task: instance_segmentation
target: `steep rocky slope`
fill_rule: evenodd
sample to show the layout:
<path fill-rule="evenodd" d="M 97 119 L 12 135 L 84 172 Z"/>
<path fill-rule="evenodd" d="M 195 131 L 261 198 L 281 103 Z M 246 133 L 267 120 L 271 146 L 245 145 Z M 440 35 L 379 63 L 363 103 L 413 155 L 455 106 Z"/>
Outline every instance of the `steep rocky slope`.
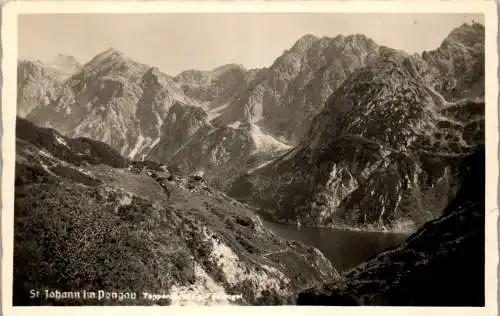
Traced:
<path fill-rule="evenodd" d="M 198 130 L 189 141 L 176 151 L 170 162 L 189 173 L 202 173 L 210 183 L 219 189 L 226 191 L 234 179 L 241 175 L 247 170 L 254 168 L 280 155 L 291 147 L 287 144 L 280 142 L 268 134 L 263 132 L 260 127 L 247 121 L 238 121 L 232 124 L 216 128 L 209 126 Z"/>
<path fill-rule="evenodd" d="M 408 238 L 406 242 L 400 246 L 380 253 L 367 262 L 345 273 L 341 280 L 305 291 L 298 296 L 297 303 L 301 305 L 375 305 L 398 306 L 484 306 L 485 302 L 484 293 L 485 231 L 484 227 L 485 197 L 485 155 L 484 148 L 465 158 L 461 170 L 461 187 L 456 197 L 451 201 L 438 219 L 428 223 Z"/>
<path fill-rule="evenodd" d="M 162 139 L 146 158 L 162 162 L 170 161 L 191 172 L 197 171 L 204 172 L 208 180 L 220 189 L 227 190 L 234 179 L 247 171 L 255 168 L 278 156 L 298 141 L 309 126 L 312 119 L 320 110 L 329 94 L 335 89 L 356 69 L 372 61 L 378 52 L 378 46 L 372 41 L 361 35 L 329 37 L 318 38 L 308 34 L 300 39 L 268 68 L 248 71 L 237 65 L 226 65 L 209 72 L 204 72 L 191 70 L 182 73 L 175 78 L 187 95 L 206 105 L 209 124 L 203 123 L 204 128 L 200 128 L 190 138 L 180 137 L 184 143 L 171 139 L 172 133 L 164 133 Z"/>
<path fill-rule="evenodd" d="M 17 114 L 21 117 L 25 117 L 34 109 L 40 106 L 48 104 L 53 97 L 57 94 L 60 83 L 56 72 L 49 68 L 45 67 L 42 63 L 24 60 L 18 61 L 17 75 L 18 79 L 17 88 Z"/>
<path fill-rule="evenodd" d="M 179 84 L 186 95 L 202 104 L 206 104 L 209 108 L 213 109 L 223 105 L 231 98 L 246 84 L 253 80 L 259 71 L 258 69 L 248 70 L 242 66 L 237 64 L 228 64 L 216 68 L 211 71 L 189 70 L 185 71 L 174 77 L 174 80 Z"/>
<path fill-rule="evenodd" d="M 438 49 L 423 53 L 422 57 L 427 63 L 429 67 L 426 72 L 426 77 L 430 78 L 431 83 L 435 89 L 439 92 L 448 100 L 455 101 L 464 98 L 484 100 L 484 69 L 485 65 L 484 38 L 484 34 L 485 30 L 483 25 L 477 23 L 470 25 L 464 24 L 451 32 Z"/>
<path fill-rule="evenodd" d="M 16 140 L 25 144 L 35 150 L 39 150 L 39 155 L 49 154 L 60 160 L 77 165 L 96 164 L 105 164 L 117 168 L 122 168 L 128 166 L 129 160 L 121 156 L 118 152 L 107 145 L 101 142 L 85 138 L 81 138 L 69 139 L 53 129 L 47 128 L 41 128 L 36 126 L 27 120 L 18 118 L 16 122 Z M 45 168 L 42 158 L 38 163 Z M 17 158 L 22 159 L 27 158 L 20 154 Z M 22 161 L 16 161 L 18 164 Z"/>
<path fill-rule="evenodd" d="M 164 121 L 161 133 L 162 136 L 157 144 L 147 154 L 147 159 L 149 160 L 166 162 L 170 160 L 180 148 L 190 141 L 195 133 L 200 129 L 206 127 L 210 127 L 209 118 L 208 114 L 205 110 L 198 106 L 188 105 L 177 102 L 170 109 Z"/>
<path fill-rule="evenodd" d="M 201 177 L 187 177 L 167 166 L 151 162 L 132 162 L 104 143 L 83 138 L 70 139 L 51 129 L 40 129 L 29 122 L 19 118 L 17 122 L 14 233 L 14 305 L 89 305 L 242 304 L 278 304 L 288 302 L 288 297 L 326 280 L 335 280 L 337 274 L 327 259 L 318 251 L 295 242 L 287 241 L 277 237 L 264 227 L 258 217 L 243 205 L 206 185 Z M 29 299 L 30 289 L 69 291 L 82 291 L 135 292 L 137 299 L 45 299 L 44 291 L 39 298 Z M 143 292 L 166 295 L 158 300 L 143 297 Z M 221 295 L 235 295 L 234 300 Z"/>
<path fill-rule="evenodd" d="M 294 143 L 301 139 L 302 135 L 307 129 L 311 120 L 321 109 L 327 97 L 355 70 L 367 64 L 377 55 L 378 47 L 373 41 L 362 35 L 340 36 L 333 38 L 326 37 L 318 38 L 312 35 L 305 35 L 296 42 L 292 47 L 277 58 L 271 66 L 258 72 L 255 79 L 242 89 L 238 93 L 228 104 L 223 113 L 215 120 L 215 124 L 228 124 L 241 120 L 247 120 L 260 126 L 276 137 L 282 137 Z"/>
<path fill-rule="evenodd" d="M 331 95 L 321 113 L 315 117 L 308 136 L 301 144 L 281 157 L 261 168 L 254 170 L 236 181 L 230 190 L 231 195 L 259 206 L 274 219 L 294 222 L 298 221 L 311 225 L 327 225 L 357 227 L 368 229 L 411 229 L 439 215 L 456 191 L 456 167 L 464 157 L 484 142 L 484 101 L 475 97 L 448 101 L 430 84 L 443 79 L 430 77 L 429 72 L 434 66 L 416 57 L 387 48 L 380 48 L 378 58 L 369 65 L 358 70 Z M 470 47 L 484 49 L 484 28 L 466 25 L 461 27 L 459 33 L 473 34 L 468 37 L 474 39 Z M 468 49 L 449 56 L 448 62 L 469 58 Z M 477 68 L 478 75 L 461 74 L 465 77 L 484 78 L 484 69 Z M 449 35 L 453 40 L 457 30 Z M 484 60 L 475 63 L 484 65 Z"/>
<path fill-rule="evenodd" d="M 174 165 L 188 173 L 201 173 L 215 187 L 222 190 L 226 190 L 232 181 L 249 169 L 257 167 L 264 162 L 278 156 L 285 150 L 291 147 L 287 144 L 279 141 L 270 135 L 262 131 L 259 126 L 245 121 L 238 121 L 232 124 L 217 127 L 210 124 L 210 113 L 199 107 L 177 103 L 170 110 L 163 124 L 162 136 L 158 144 L 147 153 L 146 159 Z"/>
<path fill-rule="evenodd" d="M 113 48 L 111 48 L 95 57 L 65 81 L 59 88 L 60 92 L 52 97 L 48 102 L 32 111 L 27 118 L 38 125 L 55 128 L 62 133 L 72 137 L 82 136 L 105 142 L 125 155 L 131 158 L 138 158 L 159 142 L 163 123 L 171 106 L 176 102 L 187 104 L 196 105 L 196 102 L 187 97 L 172 78 L 162 73 L 156 68 L 137 63 Z"/>

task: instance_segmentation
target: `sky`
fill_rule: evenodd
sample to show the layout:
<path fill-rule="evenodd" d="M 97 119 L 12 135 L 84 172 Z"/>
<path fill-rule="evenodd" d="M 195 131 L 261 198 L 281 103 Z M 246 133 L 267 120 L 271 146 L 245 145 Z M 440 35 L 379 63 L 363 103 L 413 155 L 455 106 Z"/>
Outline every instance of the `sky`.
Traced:
<path fill-rule="evenodd" d="M 158 67 L 167 74 L 174 75 L 189 69 L 209 70 L 228 63 L 237 63 L 249 68 L 267 67 L 286 49 L 290 48 L 298 38 L 306 34 L 332 37 L 360 33 L 372 39 L 378 44 L 412 53 L 435 49 L 452 30 L 464 23 L 479 22 L 484 24 L 484 15 L 429 13 L 414 14 L 408 13 L 194 13 L 159 13 L 157 14 L 42 14 L 20 15 L 18 21 L 18 58 L 25 59 L 50 61 L 59 53 L 73 56 L 82 64 L 87 62 L 94 56 L 111 47 L 121 51 L 127 56 L 139 62 Z"/>

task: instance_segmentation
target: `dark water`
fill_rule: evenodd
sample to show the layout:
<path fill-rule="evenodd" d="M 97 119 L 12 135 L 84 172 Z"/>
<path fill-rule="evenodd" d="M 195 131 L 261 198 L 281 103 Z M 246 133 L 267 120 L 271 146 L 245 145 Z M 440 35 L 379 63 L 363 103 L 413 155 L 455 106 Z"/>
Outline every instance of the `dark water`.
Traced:
<path fill-rule="evenodd" d="M 335 268 L 340 271 L 344 271 L 353 267 L 365 261 L 375 254 L 387 248 L 401 244 L 410 235 L 397 233 L 369 232 L 353 231 L 329 228 L 302 227 L 265 221 L 263 221 L 264 226 L 271 230 L 280 237 L 291 240 L 295 240 L 318 249 L 330 260 Z"/>

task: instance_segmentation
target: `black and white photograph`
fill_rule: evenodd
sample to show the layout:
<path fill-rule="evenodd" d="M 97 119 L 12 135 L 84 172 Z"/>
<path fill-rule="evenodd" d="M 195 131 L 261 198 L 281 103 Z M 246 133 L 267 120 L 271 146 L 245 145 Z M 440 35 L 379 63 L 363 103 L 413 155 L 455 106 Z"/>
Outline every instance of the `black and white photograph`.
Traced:
<path fill-rule="evenodd" d="M 17 15 L 17 69 L 15 107 L 15 170 L 13 178 L 12 306 L 324 306 L 485 307 L 485 276 L 486 108 L 497 104 L 488 104 L 485 91 L 485 17 L 482 13 L 410 12 L 214 12 L 104 13 L 28 13 Z"/>

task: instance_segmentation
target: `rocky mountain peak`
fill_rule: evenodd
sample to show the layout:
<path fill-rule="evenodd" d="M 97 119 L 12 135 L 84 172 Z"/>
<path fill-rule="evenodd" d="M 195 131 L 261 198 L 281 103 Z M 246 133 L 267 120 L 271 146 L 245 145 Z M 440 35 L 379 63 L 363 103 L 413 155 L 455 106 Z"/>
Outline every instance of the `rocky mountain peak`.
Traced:
<path fill-rule="evenodd" d="M 298 40 L 291 48 L 286 50 L 267 68 L 260 70 L 253 79 L 232 98 L 222 114 L 218 116 L 217 122 L 228 124 L 246 119 L 256 122 L 274 137 L 286 139 L 290 143 L 298 143 L 308 129 L 312 119 L 319 111 L 329 95 L 352 73 L 357 69 L 371 62 L 378 53 L 378 45 L 371 40 L 359 34 L 350 35 L 345 37 L 340 35 L 333 38 L 327 37 L 318 37 L 310 34 L 306 34 Z"/>
<path fill-rule="evenodd" d="M 124 54 L 120 51 L 112 47 L 111 47 L 106 50 L 100 53 L 90 60 L 84 67 L 88 69 L 93 68 L 99 68 L 104 67 L 110 64 L 115 64 L 121 61 L 123 62 L 128 60 Z"/>
<path fill-rule="evenodd" d="M 426 51 L 422 53 L 422 58 L 427 62 L 427 69 L 423 71 L 424 75 L 433 83 L 434 88 L 449 100 L 459 100 L 465 98 L 472 99 L 480 99 L 484 98 L 484 81 L 485 65 L 484 61 L 485 43 L 485 33 L 484 26 L 478 23 L 471 24 L 465 24 L 453 30 L 442 43 L 438 49 L 430 51 Z"/>
<path fill-rule="evenodd" d="M 19 60 L 17 67 L 17 78 L 18 82 L 17 89 L 17 115 L 21 117 L 26 117 L 31 111 L 40 106 L 47 105 L 50 101 L 57 93 L 61 79 L 65 77 L 66 73 L 57 68 L 48 66 L 39 61 Z"/>
<path fill-rule="evenodd" d="M 171 106 L 168 117 L 173 116 L 179 116 L 188 114 L 187 117 L 192 117 L 190 118 L 206 121 L 208 117 L 207 113 L 201 107 L 193 105 L 190 105 L 177 101 Z"/>
<path fill-rule="evenodd" d="M 454 44 L 456 45 L 459 44 L 467 46 L 473 46 L 483 38 L 483 44 L 484 42 L 484 35 L 485 29 L 483 25 L 479 23 L 474 23 L 470 24 L 464 23 L 459 27 L 455 28 L 446 38 L 443 42 L 441 46 L 444 47 Z"/>
<path fill-rule="evenodd" d="M 319 38 L 311 34 L 306 34 L 297 40 L 294 44 L 290 50 L 296 53 L 302 53 L 311 48 L 314 43 L 319 40 Z"/>
<path fill-rule="evenodd" d="M 111 56 L 116 55 L 118 56 L 123 55 L 123 52 L 111 46 L 100 54 L 97 55 L 100 56 L 98 55 L 105 56 L 103 55 Z"/>
<path fill-rule="evenodd" d="M 203 72 L 199 70 L 194 69 L 191 69 L 183 71 L 174 77 L 175 80 L 179 82 L 191 80 L 194 81 L 199 81 L 202 76 L 203 76 Z"/>
<path fill-rule="evenodd" d="M 226 64 L 215 68 L 209 71 L 205 71 L 193 69 L 187 70 L 180 73 L 173 78 L 178 82 L 186 83 L 209 84 L 215 80 L 232 72 L 237 72 L 244 73 L 246 70 L 243 65 L 237 64 L 231 63 L 233 64 Z"/>
<path fill-rule="evenodd" d="M 357 33 L 355 34 L 351 34 L 344 37 L 344 41 L 347 43 L 351 43 L 355 45 L 362 45 L 377 46 L 377 44 L 370 38 L 369 38 L 363 34 Z"/>
<path fill-rule="evenodd" d="M 255 76 L 254 72 L 247 71 L 242 65 L 232 63 L 223 65 L 211 70 L 205 71 L 192 69 L 184 71 L 177 75 L 173 79 L 181 88 L 185 94 L 200 103 L 205 105 L 209 108 L 216 108 L 221 107 L 225 104 L 236 94 L 243 84 L 251 80 Z"/>
<path fill-rule="evenodd" d="M 190 104 L 197 103 L 185 95 L 180 87 L 170 77 L 163 73 L 156 67 L 152 67 L 135 61 L 114 48 L 110 48 L 95 57 L 61 84 L 60 91 L 56 97 L 51 97 L 46 107 L 39 107 L 27 118 L 44 127 L 48 123 L 54 128 L 68 136 L 82 136 L 98 140 L 110 145 L 124 155 L 132 158 L 139 159 L 154 146 L 159 142 L 163 123 L 170 107 L 175 101 L 179 101 Z"/>

